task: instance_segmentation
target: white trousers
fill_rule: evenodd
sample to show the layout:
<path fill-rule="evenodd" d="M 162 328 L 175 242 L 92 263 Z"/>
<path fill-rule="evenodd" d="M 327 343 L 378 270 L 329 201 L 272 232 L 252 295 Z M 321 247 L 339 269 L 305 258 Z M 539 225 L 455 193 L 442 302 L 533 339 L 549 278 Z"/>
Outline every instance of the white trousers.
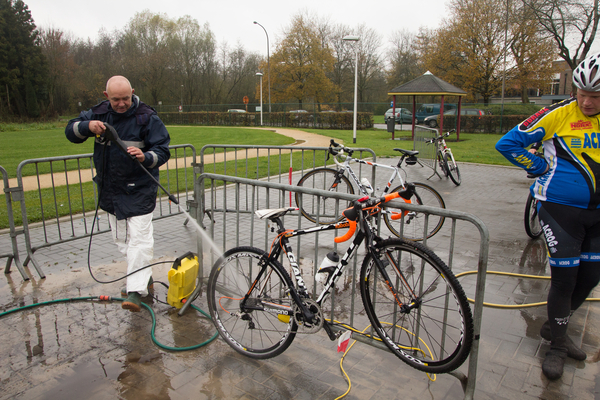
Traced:
<path fill-rule="evenodd" d="M 153 258 L 153 213 L 132 217 L 122 220 L 117 220 L 115 215 L 108 214 L 112 233 L 113 240 L 117 246 L 119 251 L 126 257 L 128 266 L 127 271 L 128 274 L 132 273 L 149 264 Z M 147 286 L 152 275 L 152 268 L 150 267 L 142 270 L 127 277 L 127 292 L 137 292 L 144 297 L 148 294 Z"/>

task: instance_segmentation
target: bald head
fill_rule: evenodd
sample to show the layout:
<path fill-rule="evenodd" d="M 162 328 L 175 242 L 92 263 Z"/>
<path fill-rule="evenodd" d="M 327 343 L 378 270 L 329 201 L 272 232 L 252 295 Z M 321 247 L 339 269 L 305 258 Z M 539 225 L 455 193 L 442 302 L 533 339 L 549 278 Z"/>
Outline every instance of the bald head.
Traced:
<path fill-rule="evenodd" d="M 132 101 L 132 96 L 134 92 L 129 81 L 124 76 L 113 76 L 107 81 L 106 90 L 104 94 L 110 102 L 111 106 L 116 113 L 124 113 L 131 107 Z"/>

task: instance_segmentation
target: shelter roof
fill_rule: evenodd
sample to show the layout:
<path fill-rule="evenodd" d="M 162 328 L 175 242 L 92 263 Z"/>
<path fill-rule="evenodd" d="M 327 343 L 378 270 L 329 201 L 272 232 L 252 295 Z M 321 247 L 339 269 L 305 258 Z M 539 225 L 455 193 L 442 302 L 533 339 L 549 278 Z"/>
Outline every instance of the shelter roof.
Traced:
<path fill-rule="evenodd" d="M 393 89 L 387 95 L 443 95 L 464 96 L 468 95 L 465 91 L 433 75 L 431 72 L 427 71 L 425 74 Z"/>

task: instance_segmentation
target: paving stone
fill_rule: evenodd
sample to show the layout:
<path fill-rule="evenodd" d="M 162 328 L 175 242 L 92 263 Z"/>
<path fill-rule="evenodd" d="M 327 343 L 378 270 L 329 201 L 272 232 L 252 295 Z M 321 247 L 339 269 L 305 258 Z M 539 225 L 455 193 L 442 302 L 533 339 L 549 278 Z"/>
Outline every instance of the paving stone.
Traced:
<path fill-rule="evenodd" d="M 157 348 L 150 338 L 152 319 L 146 311 L 134 315 L 121 309 L 119 302 L 85 302 L 56 304 L 5 316 L 0 324 L 2 365 L 0 369 L 1 398 L 65 398 L 62 394 L 77 393 L 78 382 L 91 376 L 93 383 L 86 398 L 144 398 L 333 399 L 344 393 L 348 387 L 339 369 L 340 355 L 323 331 L 315 335 L 298 335 L 286 353 L 269 360 L 252 360 L 237 353 L 220 339 L 200 349 L 179 353 Z M 600 396 L 600 352 L 600 304 L 586 303 L 572 318 L 568 334 L 589 354 L 586 362 L 567 361 L 564 377 L 551 383 L 541 373 L 541 363 L 549 345 L 539 338 L 539 328 L 546 318 L 544 307 L 515 310 L 484 308 L 482 320 L 475 399 L 592 399 Z M 550 274 L 542 242 L 529 240 L 523 229 L 522 214 L 530 182 L 520 169 L 461 163 L 462 185 L 456 188 L 448 179 L 430 178 L 430 168 L 406 168 L 410 180 L 425 182 L 443 194 L 448 209 L 471 213 L 484 222 L 490 235 L 488 270 L 544 275 Z M 40 280 L 31 262 L 25 269 L 32 279 L 25 283 L 14 266 L 0 281 L 0 311 L 48 300 L 119 293 L 122 282 L 100 285 L 88 275 L 88 240 L 78 240 L 39 249 L 34 256 L 48 277 Z M 435 383 L 388 352 L 358 342 L 345 358 L 344 367 L 354 385 L 347 399 L 460 399 L 464 393 L 458 380 L 451 375 L 438 375 Z M 205 340 L 215 332 L 208 320 L 191 309 L 181 317 L 171 307 L 155 302 L 151 305 L 157 316 L 156 336 L 167 345 L 188 346 Z M 469 222 L 457 221 L 455 249 L 450 251 L 451 224 L 448 220 L 440 232 L 427 242 L 446 263 L 451 258 L 454 273 L 477 269 L 480 232 Z M 272 238 L 265 225 L 248 214 L 215 215 L 216 225 L 204 220 L 223 249 L 239 244 L 269 248 Z M 155 259 L 170 261 L 188 251 L 197 251 L 197 234 L 190 224 L 184 226 L 185 216 L 179 215 L 155 220 Z M 485 301 L 509 304 L 546 300 L 549 281 L 487 275 Z M 94 235 L 90 255 L 92 270 L 102 281 L 122 276 L 127 266 L 107 233 Z M 305 236 L 295 247 L 304 273 L 311 276 L 315 265 L 332 247 L 333 233 L 319 235 L 317 257 L 314 248 L 318 238 Z M 359 298 L 352 316 L 342 289 L 336 296 L 335 314 L 350 319 L 359 330 L 369 324 Z M 251 192 L 238 192 L 230 186 L 224 199 L 221 191 L 217 200 L 230 208 L 251 203 Z M 474 298 L 477 278 L 473 275 L 459 278 L 468 296 Z M 201 274 L 207 278 L 214 259 L 205 247 Z M 166 282 L 170 263 L 153 267 L 155 279 Z M 271 193 L 269 204 L 262 197 L 259 204 L 270 207 L 290 205 Z M 41 226 L 31 229 L 33 243 L 45 242 Z M 286 225 L 312 226 L 305 219 L 286 218 Z M 9 235 L 1 234 L 0 253 L 10 248 Z M 207 311 L 205 287 L 195 304 Z M 255 236 L 249 238 L 243 228 L 255 224 Z M 165 300 L 167 290 L 158 284 L 159 300 Z M 379 173 L 376 185 L 382 187 L 387 178 Z M 18 240 L 23 255 L 25 247 L 21 234 Z M 468 372 L 468 361 L 458 370 Z M 378 159 L 391 165 L 396 159 Z M 600 298 L 599 287 L 591 295 Z"/>

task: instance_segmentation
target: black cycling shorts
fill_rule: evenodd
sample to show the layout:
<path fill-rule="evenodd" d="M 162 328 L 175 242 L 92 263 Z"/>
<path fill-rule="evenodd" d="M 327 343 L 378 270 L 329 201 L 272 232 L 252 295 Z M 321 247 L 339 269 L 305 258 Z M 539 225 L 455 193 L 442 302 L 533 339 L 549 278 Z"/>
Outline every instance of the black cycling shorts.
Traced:
<path fill-rule="evenodd" d="M 571 267 L 578 266 L 581 261 L 600 262 L 600 209 L 590 210 L 548 202 L 539 202 L 538 203 L 538 215 L 549 253 L 551 267 Z"/>

